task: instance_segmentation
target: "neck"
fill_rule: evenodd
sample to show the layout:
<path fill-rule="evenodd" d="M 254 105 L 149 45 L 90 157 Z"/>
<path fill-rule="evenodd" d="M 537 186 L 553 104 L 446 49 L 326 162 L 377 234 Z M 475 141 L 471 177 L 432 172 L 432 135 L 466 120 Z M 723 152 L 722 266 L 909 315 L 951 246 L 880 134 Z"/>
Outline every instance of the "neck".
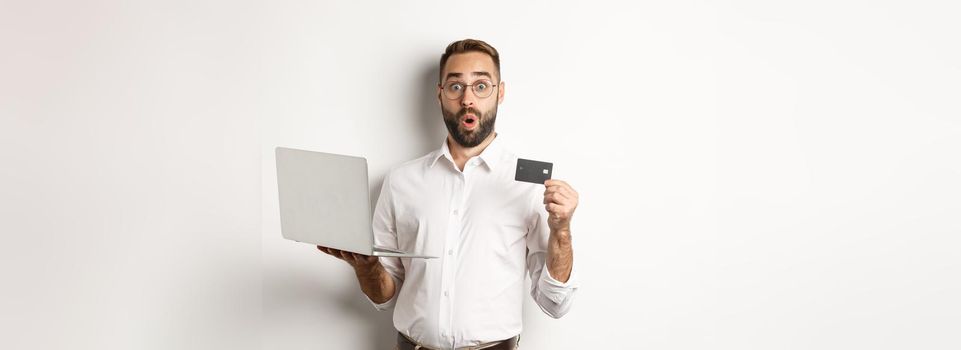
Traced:
<path fill-rule="evenodd" d="M 483 152 L 489 144 L 493 141 L 497 134 L 496 131 L 490 134 L 485 140 L 476 146 L 472 147 L 465 147 L 459 144 L 449 135 L 446 142 L 455 163 L 462 172 L 466 161 L 472 157 L 476 156 Z"/>

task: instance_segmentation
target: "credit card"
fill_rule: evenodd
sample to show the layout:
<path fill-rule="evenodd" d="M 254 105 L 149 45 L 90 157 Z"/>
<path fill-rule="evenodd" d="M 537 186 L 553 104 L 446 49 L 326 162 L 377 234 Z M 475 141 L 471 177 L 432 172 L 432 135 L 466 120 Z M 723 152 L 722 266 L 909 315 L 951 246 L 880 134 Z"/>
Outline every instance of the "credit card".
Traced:
<path fill-rule="evenodd" d="M 518 158 L 515 176 L 515 180 L 539 184 L 543 184 L 546 180 L 551 179 L 553 163 Z"/>

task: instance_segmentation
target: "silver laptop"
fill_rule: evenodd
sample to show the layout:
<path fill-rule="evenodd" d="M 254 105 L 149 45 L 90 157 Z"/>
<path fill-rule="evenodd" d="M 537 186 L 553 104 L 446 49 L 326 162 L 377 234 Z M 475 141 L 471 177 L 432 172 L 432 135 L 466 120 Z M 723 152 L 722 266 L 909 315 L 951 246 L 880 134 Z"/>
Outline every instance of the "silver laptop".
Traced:
<path fill-rule="evenodd" d="M 436 258 L 432 256 L 416 254 L 374 246 L 371 209 L 369 195 L 367 162 L 365 158 L 279 147 L 275 147 L 282 236 L 287 239 L 372 256 L 419 258 Z"/>

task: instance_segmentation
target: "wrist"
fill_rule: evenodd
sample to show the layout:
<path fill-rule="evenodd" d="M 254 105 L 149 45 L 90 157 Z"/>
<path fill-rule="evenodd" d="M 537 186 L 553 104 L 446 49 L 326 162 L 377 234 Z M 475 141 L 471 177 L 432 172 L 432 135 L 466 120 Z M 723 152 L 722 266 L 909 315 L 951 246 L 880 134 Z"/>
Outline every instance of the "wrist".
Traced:
<path fill-rule="evenodd" d="M 552 229 L 550 233 L 550 237 L 561 239 L 565 239 L 569 240 L 571 236 L 571 232 L 569 228 L 563 228 L 559 229 Z"/>

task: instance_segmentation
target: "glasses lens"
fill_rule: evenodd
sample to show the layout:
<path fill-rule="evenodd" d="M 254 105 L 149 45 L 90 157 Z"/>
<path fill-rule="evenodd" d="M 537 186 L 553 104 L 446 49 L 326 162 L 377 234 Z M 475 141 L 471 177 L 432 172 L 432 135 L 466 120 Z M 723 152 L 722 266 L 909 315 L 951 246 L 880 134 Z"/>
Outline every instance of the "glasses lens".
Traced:
<path fill-rule="evenodd" d="M 485 80 L 481 80 L 474 83 L 472 87 L 474 92 L 478 97 L 483 98 L 490 96 L 492 89 L 492 82 Z"/>
<path fill-rule="evenodd" d="M 455 82 L 451 82 L 446 84 L 443 90 L 445 95 L 448 99 L 456 99 L 460 98 L 463 94 L 465 87 L 463 83 Z"/>

